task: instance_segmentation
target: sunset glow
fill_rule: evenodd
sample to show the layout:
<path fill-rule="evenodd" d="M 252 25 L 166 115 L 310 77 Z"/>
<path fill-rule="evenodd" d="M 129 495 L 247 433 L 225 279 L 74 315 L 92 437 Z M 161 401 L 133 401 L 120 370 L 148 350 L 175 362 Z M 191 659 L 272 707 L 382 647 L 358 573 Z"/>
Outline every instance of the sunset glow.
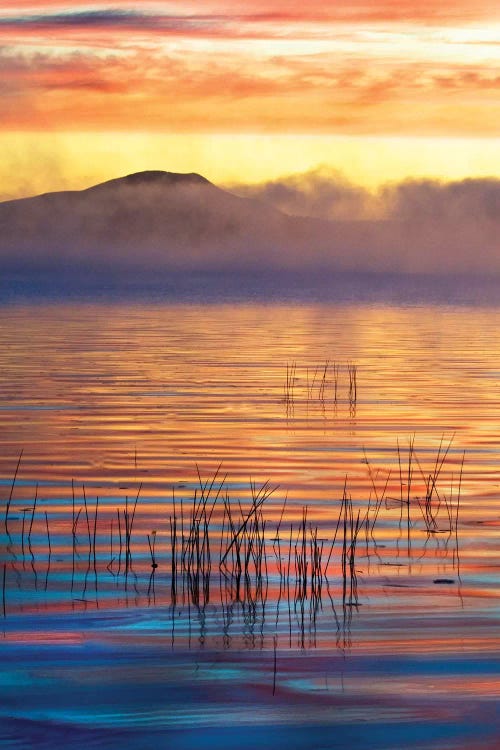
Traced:
<path fill-rule="evenodd" d="M 222 181 L 258 181 L 327 163 L 367 186 L 419 174 L 446 178 L 500 174 L 498 154 L 500 15 L 497 2 L 464 0 L 449 3 L 392 1 L 323 3 L 245 2 L 202 0 L 195 2 L 91 2 L 67 4 L 45 0 L 38 2 L 3 2 L 0 14 L 1 121 L 0 146 L 7 160 L 1 170 L 1 196 L 27 194 L 33 189 L 55 189 L 153 166 L 181 171 L 206 171 L 211 179 Z M 32 166 L 30 179 L 19 168 L 26 157 Z"/>
<path fill-rule="evenodd" d="M 241 750 L 494 750 L 500 736 L 498 619 L 500 552 L 500 5 L 498 0 L 3 0 L 0 5 L 0 611 L 3 650 L 0 671 L 0 748 L 139 750 L 150 748 Z"/>

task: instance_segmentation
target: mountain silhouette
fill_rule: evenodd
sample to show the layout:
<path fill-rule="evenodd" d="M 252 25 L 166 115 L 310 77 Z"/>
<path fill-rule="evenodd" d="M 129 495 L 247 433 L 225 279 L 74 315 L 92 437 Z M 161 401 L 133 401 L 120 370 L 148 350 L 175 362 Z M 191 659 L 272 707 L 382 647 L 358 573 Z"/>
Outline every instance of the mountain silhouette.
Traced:
<path fill-rule="evenodd" d="M 146 171 L 111 180 L 83 190 L 48 193 L 39 196 L 0 203 L 0 252 L 6 265 L 17 268 L 27 264 L 32 268 L 133 266 L 155 268 L 213 267 L 219 263 L 240 268 L 253 266 L 261 260 L 278 262 L 280 254 L 292 240 L 309 231 L 307 220 L 297 220 L 255 200 L 239 197 L 217 187 L 200 175 L 152 171 Z"/>

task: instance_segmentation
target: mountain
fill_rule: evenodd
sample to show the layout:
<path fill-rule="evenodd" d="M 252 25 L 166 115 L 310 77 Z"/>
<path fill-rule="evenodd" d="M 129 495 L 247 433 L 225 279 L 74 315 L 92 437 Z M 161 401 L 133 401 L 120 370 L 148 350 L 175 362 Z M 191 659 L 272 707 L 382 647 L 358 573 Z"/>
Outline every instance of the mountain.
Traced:
<path fill-rule="evenodd" d="M 112 180 L 80 191 L 55 192 L 34 197 L 0 203 L 0 253 L 6 266 L 19 268 L 27 265 L 31 268 L 90 267 L 106 269 L 110 267 L 187 268 L 213 267 L 218 265 L 239 268 L 253 267 L 263 261 L 278 264 L 288 245 L 311 232 L 307 220 L 297 220 L 254 200 L 239 197 L 217 187 L 198 174 L 180 174 L 156 171 L 147 171 Z"/>
<path fill-rule="evenodd" d="M 3 271 L 24 274 L 89 271 L 104 274 L 139 271 L 155 275 L 162 272 L 215 270 L 241 273 L 247 271 L 368 271 L 406 273 L 500 273 L 500 251 L 498 221 L 479 222 L 465 212 L 459 221 L 401 219 L 388 221 L 332 221 L 287 215 L 262 202 L 222 190 L 200 175 L 146 171 L 111 180 L 84 190 L 48 193 L 39 196 L 0 203 L 0 259 Z"/>

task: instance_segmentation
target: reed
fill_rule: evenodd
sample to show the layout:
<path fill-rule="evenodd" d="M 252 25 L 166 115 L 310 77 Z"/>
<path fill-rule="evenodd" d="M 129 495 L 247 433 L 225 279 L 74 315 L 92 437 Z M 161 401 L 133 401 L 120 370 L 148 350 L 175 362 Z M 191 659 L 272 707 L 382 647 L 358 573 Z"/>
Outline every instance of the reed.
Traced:
<path fill-rule="evenodd" d="M 444 443 L 444 436 L 442 436 L 434 462 L 433 468 L 427 473 L 423 470 L 417 455 L 415 453 L 415 460 L 425 485 L 425 496 L 423 502 L 419 497 L 419 506 L 428 532 L 431 533 L 438 530 L 438 516 L 443 502 L 445 503 L 450 531 L 452 526 L 451 507 L 445 494 L 442 498 L 438 488 L 438 481 L 453 441 L 453 435 L 445 448 Z M 451 503 L 452 490 L 451 488 L 450 501 Z"/>
<path fill-rule="evenodd" d="M 327 376 L 329 365 L 329 360 L 326 360 L 322 370 L 321 377 L 318 389 L 318 397 L 320 401 L 324 402 L 325 398 L 325 391 L 327 383 Z"/>
<path fill-rule="evenodd" d="M 155 555 L 156 535 L 156 529 L 151 532 L 152 533 L 147 535 L 148 544 L 151 558 L 151 567 L 154 571 L 158 566 Z"/>
<path fill-rule="evenodd" d="M 211 558 L 210 537 L 209 528 L 214 509 L 225 482 L 225 476 L 220 482 L 212 500 L 212 494 L 219 476 L 221 466 L 220 464 L 211 479 L 203 482 L 197 466 L 197 470 L 200 486 L 195 491 L 193 500 L 191 517 L 186 537 L 184 537 L 184 518 L 182 508 L 181 568 L 186 577 L 187 587 L 194 605 L 199 607 L 201 594 L 203 602 L 208 602 L 210 592 Z M 171 540 L 175 547 L 171 552 L 171 557 L 174 561 L 172 591 L 176 592 L 177 562 L 177 523 L 175 509 L 174 516 L 171 520 Z"/>
<path fill-rule="evenodd" d="M 409 440 L 407 474 L 407 484 L 406 482 L 407 490 L 406 502 L 407 512 L 407 549 L 408 557 L 411 558 L 411 519 L 410 504 L 411 490 L 414 470 L 413 463 L 414 451 L 415 435 L 412 435 Z"/>
<path fill-rule="evenodd" d="M 338 363 L 334 362 L 332 370 L 333 372 L 333 396 L 335 405 L 337 404 L 338 396 L 338 387 L 339 379 L 340 367 Z"/>
<path fill-rule="evenodd" d="M 22 517 L 21 540 L 21 552 L 24 562 L 25 550 L 25 546 L 24 539 L 25 531 L 26 513 L 32 508 L 23 508 L 22 511 L 23 517 Z"/>
<path fill-rule="evenodd" d="M 347 366 L 348 375 L 349 379 L 349 389 L 348 396 L 350 404 L 355 404 L 357 401 L 357 367 L 355 363 L 349 362 Z"/>
<path fill-rule="evenodd" d="M 131 517 L 130 522 L 129 532 L 128 545 L 129 550 L 130 548 L 130 542 L 133 529 L 133 524 L 134 524 L 137 507 L 138 502 L 142 489 L 142 482 L 141 482 L 138 489 L 135 499 Z"/>
<path fill-rule="evenodd" d="M 44 511 L 45 515 L 46 529 L 48 546 L 49 556 L 49 561 L 51 556 L 52 551 L 51 542 L 50 531 L 49 527 L 47 511 Z"/>
<path fill-rule="evenodd" d="M 34 500 L 32 508 L 32 511 L 28 533 L 28 543 L 31 548 L 31 537 L 36 509 L 38 497 L 38 484 L 37 482 L 35 489 L 35 493 Z"/>
<path fill-rule="evenodd" d="M 338 516 L 333 538 L 329 553 L 323 572 L 323 576 L 327 579 L 327 572 L 333 552 L 334 546 L 336 542 L 337 537 L 341 521 L 343 508 L 347 498 L 347 475 L 345 478 L 342 498 L 341 500 L 340 511 Z"/>
<path fill-rule="evenodd" d="M 96 571 L 96 567 L 97 563 L 96 558 L 96 543 L 97 527 L 98 513 L 99 503 L 99 499 L 100 498 L 96 497 L 96 501 L 94 514 L 93 535 L 93 553 L 94 571 Z"/>
<path fill-rule="evenodd" d="M 454 564 L 455 566 L 455 554 L 456 556 L 456 563 L 459 586 L 459 593 L 463 607 L 463 602 L 460 589 L 462 583 L 460 569 L 459 543 L 458 530 L 458 526 L 460 506 L 461 492 L 465 455 L 465 451 L 462 455 L 459 477 L 455 513 L 455 523 L 454 527 L 455 535 Z"/>
<path fill-rule="evenodd" d="M 9 496 L 7 500 L 5 511 L 5 517 L 4 521 L 6 532 L 9 535 L 8 526 L 8 518 L 13 495 L 18 473 L 22 458 L 23 454 L 23 448 L 20 452 L 16 467 L 12 481 L 10 489 Z"/>
<path fill-rule="evenodd" d="M 82 489 L 84 504 L 85 513 L 87 528 L 89 548 L 89 554 L 92 548 L 92 543 L 90 525 L 88 509 L 87 500 L 86 496 L 85 485 L 82 485 Z"/>
<path fill-rule="evenodd" d="M 132 559 L 132 551 L 131 544 L 133 529 L 137 507 L 138 501 L 142 488 L 142 482 L 141 482 L 138 489 L 132 509 L 133 510 L 129 510 L 128 496 L 125 497 L 125 508 L 123 511 L 124 535 L 125 545 L 125 567 L 127 574 L 131 565 Z M 122 545 L 122 539 L 120 515 L 118 510 L 118 517 L 120 540 L 120 555 L 121 557 Z"/>
<path fill-rule="evenodd" d="M 285 524 L 289 501 L 287 494 L 282 501 L 274 503 L 271 498 L 278 488 L 266 482 L 259 486 L 251 480 L 243 498 L 230 497 L 220 465 L 205 481 L 197 468 L 198 484 L 190 501 L 177 498 L 173 489 L 169 515 L 164 519 L 165 535 L 157 546 L 157 530 L 146 533 L 151 569 L 147 586 L 148 603 L 156 602 L 154 573 L 165 558 L 172 606 L 187 606 L 202 620 L 208 604 L 214 602 L 215 581 L 219 578 L 218 592 L 224 612 L 225 638 L 228 634 L 234 608 L 238 608 L 252 633 L 258 622 L 263 630 L 269 589 L 279 592 L 276 616 L 277 630 L 280 603 L 283 596 L 287 605 L 290 643 L 294 617 L 301 645 L 315 641 L 316 617 L 322 610 L 326 591 L 334 609 L 333 593 L 344 615 L 335 618 L 345 646 L 352 615 L 360 603 L 359 571 L 360 537 L 364 528 L 366 536 L 366 556 L 370 554 L 368 542 L 371 533 L 377 557 L 375 530 L 384 507 L 390 510 L 389 499 L 406 506 L 408 538 L 411 526 L 411 506 L 419 502 L 426 527 L 440 528 L 440 515 L 447 514 L 449 526 L 457 537 L 464 459 L 463 455 L 459 474 L 445 492 L 441 487 L 445 478 L 451 443 L 442 439 L 428 469 L 424 469 L 418 458 L 413 435 L 405 456 L 398 442 L 399 489 L 395 489 L 395 498 L 388 498 L 391 470 L 375 470 L 364 453 L 371 488 L 368 500 L 360 504 L 353 502 L 346 475 L 341 495 L 328 522 L 329 533 L 324 534 L 307 506 L 303 507 L 298 520 Z M 133 502 L 126 496 L 124 508 L 118 507 L 110 522 L 109 534 L 97 535 L 103 524 L 103 507 L 97 496 L 93 515 L 83 485 L 83 506 L 78 512 L 75 493 L 68 511 L 72 518 L 73 548 L 72 590 L 75 576 L 76 530 L 80 513 L 84 510 L 87 526 L 89 568 L 93 559 L 97 603 L 97 554 L 105 554 L 105 540 L 109 539 L 110 563 L 106 569 L 121 586 L 121 556 L 125 549 L 125 592 L 134 590 L 140 596 L 142 578 L 131 567 L 131 554 L 141 537 L 132 533 L 139 510 L 140 486 Z M 44 514 L 49 557 L 55 549 L 46 510 Z M 38 496 L 37 485 L 27 537 L 30 541 Z M 24 560 L 24 542 L 29 515 L 23 521 L 21 540 Z M 440 556 L 448 556 L 447 540 L 437 549 Z M 88 602 L 86 572 L 83 598 Z M 110 569 L 117 555 L 118 571 Z M 426 496 L 415 496 L 424 487 Z M 419 471 L 421 482 L 414 481 Z"/>
<path fill-rule="evenodd" d="M 309 384 L 309 371 L 307 368 L 307 399 L 312 400 L 314 392 L 314 389 L 318 375 L 319 369 L 319 365 L 315 367 L 313 372 L 311 381 Z"/>
<path fill-rule="evenodd" d="M 76 543 L 78 524 L 78 522 L 83 508 L 80 508 L 76 514 L 75 519 L 74 525 L 72 530 L 73 542 L 74 547 Z"/>
<path fill-rule="evenodd" d="M 286 368 L 286 377 L 284 387 L 284 400 L 287 406 L 292 406 L 294 401 L 294 393 L 296 377 L 296 362 L 289 363 L 287 361 Z"/>
<path fill-rule="evenodd" d="M 119 540 L 119 566 L 121 563 L 121 559 L 123 547 L 122 532 L 121 521 L 120 512 L 119 508 L 116 509 L 117 515 L 117 521 Z"/>
<path fill-rule="evenodd" d="M 341 374 L 346 372 L 348 380 L 348 401 L 351 414 L 355 413 L 357 401 L 357 379 L 358 369 L 356 363 L 348 362 L 346 366 L 342 366 L 337 362 L 326 359 L 323 364 L 319 364 L 312 368 L 306 367 L 304 383 L 305 383 L 305 399 L 308 405 L 313 401 L 318 401 L 323 407 L 327 400 L 331 399 L 336 407 L 338 402 L 341 383 Z M 293 412 L 297 385 L 301 380 L 297 374 L 297 364 L 294 360 L 291 364 L 287 363 L 283 390 L 284 396 L 283 400 L 287 408 L 287 416 Z"/>
<path fill-rule="evenodd" d="M 385 483 L 380 491 L 377 485 L 378 472 L 374 472 L 366 454 L 366 452 L 363 448 L 364 460 L 367 466 L 371 485 L 375 498 L 375 504 L 373 507 L 373 517 L 371 520 L 371 532 L 372 538 L 375 525 L 379 515 L 381 507 L 386 500 L 388 487 L 391 476 L 391 471 L 388 470 Z M 366 520 L 370 527 L 370 513 L 372 509 L 370 496 L 367 509 Z M 399 444 L 398 446 L 398 459 L 399 457 Z M 402 492 L 402 484 L 401 488 L 400 492 Z"/>
<path fill-rule="evenodd" d="M 75 530 L 75 494 L 74 481 L 73 477 L 71 481 L 72 495 L 72 531 L 73 539 L 76 535 Z"/>
<path fill-rule="evenodd" d="M 175 507 L 175 492 L 172 488 L 172 494 L 174 514 L 169 517 L 170 532 L 171 540 L 171 593 L 172 599 L 175 599 L 177 590 L 176 586 L 177 578 L 178 554 L 177 541 L 178 543 L 177 523 L 177 519 Z M 157 562 L 154 558 L 154 546 L 152 551 L 148 536 L 148 543 L 149 543 L 152 560 L 152 565 Z M 181 546 L 183 543 L 183 528 L 181 531 Z"/>
<path fill-rule="evenodd" d="M 108 570 L 110 569 L 114 561 L 113 550 L 113 534 L 114 518 L 112 517 L 110 521 L 110 561 L 108 565 Z"/>

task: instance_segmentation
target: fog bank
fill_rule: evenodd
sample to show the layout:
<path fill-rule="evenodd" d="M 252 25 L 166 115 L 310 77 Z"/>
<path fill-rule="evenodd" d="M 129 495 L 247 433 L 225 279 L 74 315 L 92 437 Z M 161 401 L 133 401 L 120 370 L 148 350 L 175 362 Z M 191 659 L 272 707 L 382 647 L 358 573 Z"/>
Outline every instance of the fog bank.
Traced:
<path fill-rule="evenodd" d="M 375 194 L 348 183 L 337 175 L 320 171 L 258 186 L 233 188 L 239 196 L 215 186 L 199 175 L 180 175 L 163 172 L 143 172 L 80 191 L 66 191 L 0 204 L 0 258 L 4 268 L 19 271 L 88 269 L 156 272 L 210 270 L 246 272 L 263 270 L 288 271 L 312 270 L 370 272 L 461 274 L 500 274 L 500 181 L 483 179 L 455 182 L 413 181 L 387 186 Z"/>

